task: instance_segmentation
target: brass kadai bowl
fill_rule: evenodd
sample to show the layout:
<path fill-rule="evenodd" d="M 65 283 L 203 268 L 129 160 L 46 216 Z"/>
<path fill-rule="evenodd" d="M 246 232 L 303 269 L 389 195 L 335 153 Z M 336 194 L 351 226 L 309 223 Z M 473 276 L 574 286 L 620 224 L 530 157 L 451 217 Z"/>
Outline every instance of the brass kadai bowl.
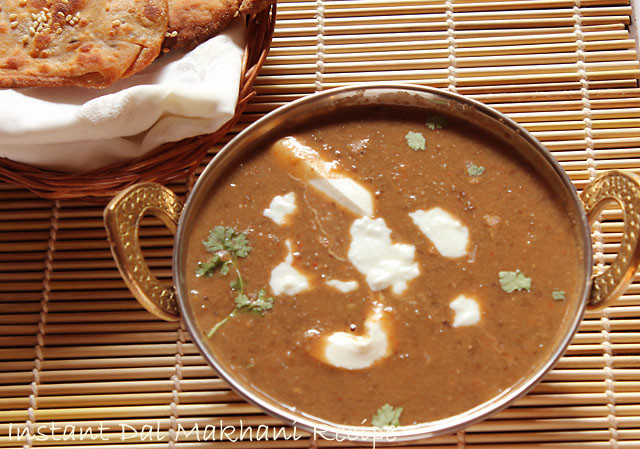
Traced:
<path fill-rule="evenodd" d="M 226 382 L 247 400 L 274 416 L 301 429 L 361 441 L 381 440 L 381 430 L 371 427 L 340 426 L 289 408 L 266 397 L 255 388 L 242 382 L 218 360 L 197 325 L 193 310 L 188 299 L 185 267 L 186 243 L 198 212 L 204 205 L 216 181 L 244 156 L 278 137 L 283 129 L 310 122 L 320 113 L 353 105 L 408 105 L 465 118 L 513 145 L 520 154 L 552 187 L 574 225 L 574 232 L 583 256 L 579 263 L 582 273 L 579 298 L 572 306 L 571 314 L 562 335 L 548 357 L 530 377 L 514 381 L 512 387 L 488 401 L 460 414 L 436 421 L 400 427 L 385 432 L 385 439 L 396 441 L 420 439 L 452 432 L 486 418 L 511 404 L 534 387 L 561 357 L 578 328 L 586 308 L 606 307 L 627 288 L 640 261 L 639 241 L 640 233 L 640 178 L 634 174 L 617 171 L 607 172 L 590 183 L 579 197 L 567 175 L 546 148 L 523 128 L 502 114 L 476 101 L 459 95 L 425 87 L 397 84 L 359 85 L 327 91 L 297 100 L 263 117 L 234 138 L 209 164 L 201 175 L 184 207 L 171 191 L 157 184 L 149 183 L 135 185 L 119 193 L 104 210 L 105 223 L 113 254 L 121 274 L 133 294 L 148 311 L 165 320 L 178 320 L 182 317 L 194 341 L 206 359 Z M 147 213 L 156 214 L 176 235 L 173 258 L 173 278 L 175 289 L 166 288 L 152 275 L 142 256 L 138 240 L 139 220 Z M 624 214 L 624 231 L 619 254 L 607 271 L 592 277 L 593 259 L 590 223 L 597 219 L 606 202 L 611 200 L 618 202 Z"/>

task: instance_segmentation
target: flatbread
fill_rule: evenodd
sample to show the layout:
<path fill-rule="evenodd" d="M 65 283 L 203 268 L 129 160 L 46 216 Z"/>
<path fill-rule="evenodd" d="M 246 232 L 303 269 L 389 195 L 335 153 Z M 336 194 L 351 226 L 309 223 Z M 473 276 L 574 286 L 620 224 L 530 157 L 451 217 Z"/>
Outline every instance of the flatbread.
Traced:
<path fill-rule="evenodd" d="M 234 18 L 240 14 L 254 14 L 266 8 L 276 0 L 168 0 L 169 10 L 169 22 L 165 40 L 163 44 L 163 49 L 190 49 L 218 34 L 226 28 Z"/>
<path fill-rule="evenodd" d="M 121 78 L 129 76 L 148 66 L 160 53 L 168 22 L 168 0 L 113 0 L 109 1 L 89 0 L 0 0 L 0 87 L 11 88 L 45 86 L 53 87 L 62 86 L 106 87 Z"/>

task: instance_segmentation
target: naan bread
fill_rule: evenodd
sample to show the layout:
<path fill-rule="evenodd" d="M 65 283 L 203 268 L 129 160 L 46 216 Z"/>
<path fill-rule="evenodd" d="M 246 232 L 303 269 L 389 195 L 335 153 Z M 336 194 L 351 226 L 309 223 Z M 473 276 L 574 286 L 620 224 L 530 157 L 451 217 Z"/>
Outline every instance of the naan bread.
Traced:
<path fill-rule="evenodd" d="M 66 86 L 105 87 L 119 79 L 134 74 L 149 65 L 159 55 L 168 24 L 168 9 L 167 0 L 0 0 L 0 87 L 10 88 L 44 86 Z"/>
<path fill-rule="evenodd" d="M 238 14 L 254 14 L 266 8 L 276 0 L 168 0 L 169 10 L 169 22 L 166 37 L 162 48 L 169 49 L 190 49 L 218 34 L 225 29 Z"/>

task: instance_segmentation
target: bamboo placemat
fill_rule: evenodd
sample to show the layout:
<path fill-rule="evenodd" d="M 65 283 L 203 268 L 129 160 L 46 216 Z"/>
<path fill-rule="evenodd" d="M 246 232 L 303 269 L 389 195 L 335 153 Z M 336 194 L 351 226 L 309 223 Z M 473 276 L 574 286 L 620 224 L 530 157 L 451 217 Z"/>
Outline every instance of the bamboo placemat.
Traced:
<path fill-rule="evenodd" d="M 65 202 L 41 200 L 20 187 L 0 183 L 0 446 L 17 448 L 73 446 L 87 448 L 97 445 L 117 449 L 201 448 L 209 445 L 228 448 L 342 446 L 348 444 L 315 440 L 306 435 L 297 440 L 283 438 L 293 430 L 287 427 L 274 442 L 273 433 L 283 426 L 239 399 L 209 368 L 180 324 L 156 321 L 135 302 L 120 279 L 109 252 L 101 217 L 103 207 L 74 201 Z M 250 104 L 235 132 L 282 104 L 311 92 L 360 81 L 403 81 L 434 86 L 469 95 L 509 115 L 535 134 L 554 154 L 579 189 L 600 172 L 618 167 L 640 173 L 640 98 L 638 57 L 628 30 L 631 8 L 625 0 L 475 1 L 403 0 L 385 1 L 279 1 L 277 29 L 270 56 L 257 82 L 258 95 Z M 640 448 L 640 276 L 616 305 L 602 312 L 589 312 L 562 361 L 531 394 L 497 416 L 453 435 L 427 440 L 411 447 L 474 448 Z M 172 238 L 155 219 L 143 223 L 143 246 L 156 275 L 169 281 Z M 596 263 L 606 264 L 615 258 L 622 231 L 620 210 L 609 209 L 595 227 Z M 256 441 L 256 433 L 237 442 L 240 422 L 245 427 L 269 426 L 268 440 Z M 180 195 L 186 195 L 194 179 L 172 186 Z M 216 426 L 215 442 L 202 433 L 207 425 Z M 200 434 L 179 432 L 199 424 Z M 228 427 L 220 442 L 220 423 Z"/>

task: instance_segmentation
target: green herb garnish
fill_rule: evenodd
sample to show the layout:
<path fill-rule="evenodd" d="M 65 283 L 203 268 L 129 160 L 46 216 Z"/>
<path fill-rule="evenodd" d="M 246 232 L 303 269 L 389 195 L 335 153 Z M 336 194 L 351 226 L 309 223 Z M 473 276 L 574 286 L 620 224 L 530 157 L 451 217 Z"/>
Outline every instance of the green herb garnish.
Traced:
<path fill-rule="evenodd" d="M 554 290 L 552 293 L 552 298 L 557 301 L 561 301 L 566 299 L 566 296 L 564 291 L 562 290 Z"/>
<path fill-rule="evenodd" d="M 217 269 L 220 269 L 220 273 L 224 275 L 228 274 L 229 270 L 229 265 L 233 262 L 230 260 L 224 261 L 220 254 L 214 254 L 208 262 L 199 262 L 196 271 L 196 275 L 199 277 L 205 276 L 208 277 L 214 276 L 213 275 Z"/>
<path fill-rule="evenodd" d="M 249 295 L 245 294 L 244 289 L 246 283 L 237 264 L 237 259 L 247 257 L 252 249 L 244 233 L 240 233 L 230 227 L 217 226 L 210 232 L 207 240 L 202 242 L 208 252 L 213 253 L 209 261 L 198 263 L 195 275 L 211 277 L 217 272 L 224 276 L 228 275 L 232 266 L 237 277 L 229 282 L 230 291 L 237 292 L 235 299 L 235 309 L 226 317 L 217 323 L 207 334 L 209 338 L 225 323 L 239 312 L 252 312 L 262 315 L 273 307 L 274 298 L 268 297 L 265 290 L 261 289 L 256 293 Z"/>
<path fill-rule="evenodd" d="M 431 114 L 433 115 L 428 116 L 426 120 L 426 126 L 432 130 L 438 129 L 442 129 L 444 127 L 448 125 L 448 123 L 447 119 L 443 116 L 435 114 Z"/>
<path fill-rule="evenodd" d="M 376 413 L 372 418 L 372 425 L 381 428 L 392 427 L 396 427 L 400 425 L 399 422 L 400 415 L 402 414 L 403 408 L 401 407 L 394 408 L 394 407 L 387 403 L 378 409 Z"/>
<path fill-rule="evenodd" d="M 268 297 L 264 289 L 260 289 L 256 295 L 251 295 L 251 297 L 242 293 L 238 294 L 235 299 L 236 308 L 226 317 L 221 320 L 211 329 L 207 335 L 208 337 L 212 337 L 219 328 L 238 313 L 246 312 L 247 313 L 255 313 L 262 316 L 265 312 L 273 307 L 274 297 Z"/>
<path fill-rule="evenodd" d="M 245 233 L 239 233 L 230 227 L 217 226 L 210 232 L 207 240 L 203 241 L 203 244 L 207 250 L 212 253 L 216 253 L 222 251 L 226 251 L 232 256 L 242 258 L 246 257 L 250 252 L 252 248 L 249 245 Z"/>
<path fill-rule="evenodd" d="M 482 166 L 478 166 L 472 163 L 468 166 L 467 171 L 469 175 L 475 177 L 479 176 L 483 174 L 486 168 Z"/>
<path fill-rule="evenodd" d="M 239 294 L 235 299 L 236 309 L 240 311 L 245 311 L 257 313 L 263 315 L 265 311 L 270 310 L 273 306 L 274 298 L 266 296 L 266 292 L 264 289 L 260 289 L 254 299 L 250 299 L 247 295 Z"/>
<path fill-rule="evenodd" d="M 426 151 L 426 139 L 422 133 L 418 132 L 409 131 L 405 137 L 408 145 L 410 148 L 416 151 Z"/>
<path fill-rule="evenodd" d="M 531 278 L 526 277 L 523 273 L 518 270 L 516 271 L 503 271 L 499 272 L 499 280 L 502 288 L 506 293 L 511 293 L 517 290 L 523 290 L 530 291 L 531 285 Z"/>

